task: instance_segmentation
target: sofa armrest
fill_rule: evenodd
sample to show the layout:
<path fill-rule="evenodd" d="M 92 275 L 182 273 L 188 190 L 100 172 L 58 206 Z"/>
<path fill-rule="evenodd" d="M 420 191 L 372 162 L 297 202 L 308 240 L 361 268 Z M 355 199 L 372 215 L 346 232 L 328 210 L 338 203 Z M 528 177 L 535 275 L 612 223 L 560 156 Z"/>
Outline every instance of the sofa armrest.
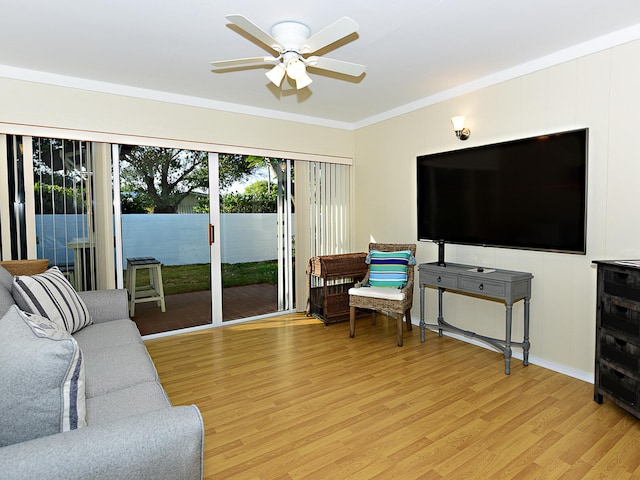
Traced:
<path fill-rule="evenodd" d="M 154 411 L 108 424 L 92 426 L 36 439 L 0 448 L 0 468 L 3 478 L 22 479 L 86 479 L 91 478 L 129 480 L 160 479 L 201 479 L 203 475 L 203 462 L 204 430 L 201 416 L 196 406 L 185 406 Z"/>
<path fill-rule="evenodd" d="M 127 290 L 123 289 L 112 289 L 109 290 L 82 291 L 78 293 L 86 305 L 94 323 L 100 323 L 114 320 L 129 319 L 128 300 Z"/>

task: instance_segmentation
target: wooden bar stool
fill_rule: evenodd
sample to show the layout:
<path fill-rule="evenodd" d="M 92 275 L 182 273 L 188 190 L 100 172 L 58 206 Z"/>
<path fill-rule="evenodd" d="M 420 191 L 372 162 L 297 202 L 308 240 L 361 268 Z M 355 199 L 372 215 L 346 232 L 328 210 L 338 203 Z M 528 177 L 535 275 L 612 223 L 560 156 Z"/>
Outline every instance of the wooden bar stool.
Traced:
<path fill-rule="evenodd" d="M 161 262 L 152 257 L 137 257 L 133 258 L 127 258 L 127 287 L 130 299 L 129 306 L 130 315 L 132 318 L 135 314 L 135 304 L 145 302 L 156 301 L 156 304 L 161 307 L 162 312 L 166 311 L 161 268 Z M 149 285 L 136 286 L 136 277 L 138 269 L 147 269 L 149 274 Z"/>

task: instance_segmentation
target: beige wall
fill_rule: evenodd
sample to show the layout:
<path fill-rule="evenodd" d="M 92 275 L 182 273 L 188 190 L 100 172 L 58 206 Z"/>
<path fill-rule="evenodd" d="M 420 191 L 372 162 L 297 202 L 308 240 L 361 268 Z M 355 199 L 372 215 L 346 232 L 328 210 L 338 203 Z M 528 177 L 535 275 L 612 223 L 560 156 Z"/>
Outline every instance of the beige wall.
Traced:
<path fill-rule="evenodd" d="M 371 239 L 382 242 L 407 242 L 416 240 L 415 159 L 417 155 L 582 127 L 590 128 L 587 255 L 575 255 L 465 246 L 447 246 L 446 259 L 450 261 L 533 272 L 534 276 L 531 309 L 531 362 L 589 380 L 593 378 L 596 272 L 591 262 L 595 259 L 640 258 L 640 160 L 640 136 L 635 130 L 635 114 L 640 107 L 640 40 L 455 98 L 356 131 L 355 189 L 356 247 L 363 250 Z M 445 296 L 445 318 L 464 328 L 496 336 L 504 336 L 504 305 L 451 294 Z M 472 137 L 463 144 L 455 138 L 449 118 L 458 114 L 466 115 Z M 438 251 L 433 243 L 419 242 L 418 262 L 436 261 Z M 514 339 L 522 340 L 522 306 L 520 301 L 514 311 Z M 436 294 L 429 289 L 427 297 L 428 321 L 434 322 L 436 313 Z M 419 319 L 418 292 L 416 288 L 413 315 Z M 496 355 L 496 369 L 502 364 Z"/>
<path fill-rule="evenodd" d="M 80 131 L 75 138 L 83 139 L 88 133 L 102 135 L 103 141 L 109 141 L 110 134 L 153 138 L 214 144 L 238 153 L 244 153 L 244 149 L 259 149 L 287 153 L 286 157 L 293 159 L 313 159 L 316 155 L 350 160 L 353 155 L 353 133 L 348 130 L 313 125 L 169 103 L 87 91 L 16 80 L 0 78 L 0 122 Z"/>

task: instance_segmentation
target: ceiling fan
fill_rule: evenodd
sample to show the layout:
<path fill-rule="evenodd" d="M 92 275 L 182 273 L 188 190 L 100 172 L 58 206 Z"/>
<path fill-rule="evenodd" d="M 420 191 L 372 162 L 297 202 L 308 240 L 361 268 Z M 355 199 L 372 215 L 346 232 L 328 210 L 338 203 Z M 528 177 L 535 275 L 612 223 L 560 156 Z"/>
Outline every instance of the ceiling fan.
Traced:
<path fill-rule="evenodd" d="M 277 56 L 267 56 L 218 61 L 210 62 L 215 69 L 227 69 L 237 67 L 266 66 L 274 65 L 265 75 L 273 84 L 279 87 L 285 76 L 295 81 L 297 89 L 301 89 L 311 84 L 312 80 L 307 73 L 307 67 L 358 77 L 365 72 L 366 67 L 363 65 L 310 55 L 339 40 L 358 31 L 359 25 L 348 17 L 343 17 L 313 35 L 308 27 L 301 23 L 293 21 L 285 21 L 275 24 L 271 30 L 271 34 L 267 33 L 243 15 L 233 14 L 225 18 L 261 42 L 277 52 Z"/>

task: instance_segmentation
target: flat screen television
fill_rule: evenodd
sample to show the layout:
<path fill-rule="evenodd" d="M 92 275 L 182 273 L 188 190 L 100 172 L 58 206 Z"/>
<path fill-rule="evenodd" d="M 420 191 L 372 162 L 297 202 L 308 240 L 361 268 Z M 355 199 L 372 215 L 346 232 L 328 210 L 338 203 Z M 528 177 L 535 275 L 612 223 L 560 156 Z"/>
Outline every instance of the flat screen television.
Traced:
<path fill-rule="evenodd" d="M 580 254 L 586 254 L 587 163 L 588 151 L 588 128 L 457 150 L 417 156 L 417 220 L 418 240 L 440 243 L 442 256 L 445 243 L 524 249 Z"/>

